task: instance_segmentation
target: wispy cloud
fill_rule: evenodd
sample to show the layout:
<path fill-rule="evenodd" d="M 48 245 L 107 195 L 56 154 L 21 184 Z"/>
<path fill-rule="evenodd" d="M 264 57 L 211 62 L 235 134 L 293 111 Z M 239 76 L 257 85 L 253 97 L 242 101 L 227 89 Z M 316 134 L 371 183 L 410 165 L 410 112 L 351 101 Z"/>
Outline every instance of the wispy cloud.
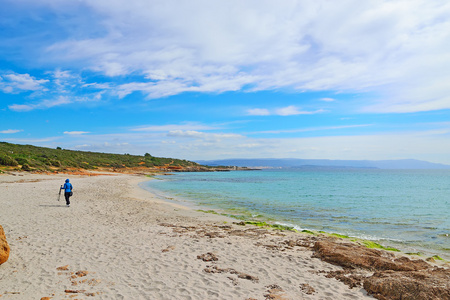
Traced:
<path fill-rule="evenodd" d="M 45 57 L 45 62 L 92 72 L 111 78 L 111 82 L 102 86 L 121 99 L 135 92 L 140 92 L 150 99 L 175 95 L 186 92 L 208 92 L 277 90 L 286 88 L 296 91 L 344 91 L 348 93 L 371 93 L 379 96 L 370 103 L 361 102 L 362 109 L 369 112 L 406 112 L 450 109 L 448 88 L 450 64 L 448 26 L 450 22 L 450 4 L 444 1 L 428 1 L 424 0 L 366 1 L 350 0 L 338 3 L 322 0 L 311 2 L 288 1 L 281 3 L 270 1 L 217 1 L 213 7 L 200 0 L 184 2 L 169 0 L 163 4 L 156 1 L 95 1 L 81 0 L 71 6 L 72 13 L 67 14 L 67 4 L 63 2 L 23 0 L 20 4 L 28 3 L 41 8 L 51 8 L 52 12 L 64 14 L 69 20 L 54 19 L 52 25 L 73 34 L 66 37 L 42 42 L 29 60 Z M 2 91 L 9 93 L 24 90 L 35 91 L 43 88 L 47 79 L 37 79 L 27 74 L 15 74 L 3 75 Z M 53 74 L 59 80 L 67 80 L 69 75 L 64 70 Z M 114 78 L 132 74 L 131 80 L 114 82 Z M 73 28 L 74 23 L 87 25 Z M 96 28 L 95 34 L 85 28 Z M 5 42 L 17 43 L 14 39 Z M 332 101 L 330 97 L 321 101 Z M 17 47 L 31 47 L 26 44 Z"/>
<path fill-rule="evenodd" d="M 32 104 L 13 104 L 8 106 L 9 109 L 14 111 L 21 112 L 29 111 L 37 109 L 45 109 L 53 107 L 58 106 L 69 104 L 73 102 L 72 100 L 65 96 L 60 96 L 55 99 L 51 100 L 44 100 L 40 102 Z"/>
<path fill-rule="evenodd" d="M 450 3 L 419 0 L 409 1 L 367 1 L 363 3 L 355 0 L 342 3 L 306 2 L 290 2 L 250 1 L 237 5 L 236 1 L 217 2 L 214 6 L 206 6 L 203 1 L 175 2 L 170 0 L 163 5 L 156 2 L 146 6 L 143 1 L 122 2 L 82 1 L 90 14 L 98 16 L 104 25 L 105 34 L 99 37 L 71 38 L 55 43 L 46 49 L 52 56 L 64 61 L 84 61 L 86 67 L 112 77 L 136 73 L 146 74 L 147 82 L 134 82 L 118 86 L 117 93 L 122 97 L 134 91 L 140 91 L 152 98 L 166 96 L 188 91 L 201 91 L 218 92 L 244 89 L 247 84 L 254 90 L 276 89 L 286 87 L 302 90 L 376 91 L 382 104 L 368 107 L 372 111 L 416 111 L 449 108 L 447 84 L 450 80 L 450 76 L 446 70 L 450 68 L 448 29 Z M 422 50 L 425 43 L 428 51 Z"/>
<path fill-rule="evenodd" d="M 24 131 L 22 130 L 13 129 L 9 129 L 7 130 L 1 130 L 0 133 L 3 134 L 12 134 Z"/>
<path fill-rule="evenodd" d="M 44 146 L 43 144 L 48 142 L 52 142 L 60 139 L 60 137 L 45 137 L 43 138 L 7 138 L 3 140 L 5 141 L 15 143 L 24 144 L 22 143 L 29 144 L 40 144 Z"/>
<path fill-rule="evenodd" d="M 260 108 L 256 108 L 252 109 L 248 109 L 247 111 L 247 114 L 253 116 L 267 116 L 271 114 L 269 110 L 268 109 Z"/>
<path fill-rule="evenodd" d="M 337 101 L 333 98 L 330 98 L 326 97 L 324 98 L 320 98 L 321 101 L 330 102 L 332 102 Z"/>
<path fill-rule="evenodd" d="M 204 130 L 215 130 L 220 128 L 216 126 L 213 126 L 196 123 L 186 123 L 184 124 L 178 124 L 160 125 L 142 126 L 130 129 L 131 131 L 150 132 L 164 132 L 181 130 L 182 131 Z"/>
<path fill-rule="evenodd" d="M 252 132 L 253 134 L 257 133 L 262 134 L 260 133 L 269 134 L 292 133 L 308 132 L 321 131 L 330 131 L 343 129 L 356 128 L 360 128 L 365 127 L 372 126 L 372 124 L 358 124 L 356 125 L 351 125 L 331 126 L 313 127 L 307 128 L 303 128 L 284 130 L 276 130 L 264 131 Z"/>
<path fill-rule="evenodd" d="M 248 109 L 247 111 L 247 115 L 254 116 L 264 116 L 275 115 L 282 116 L 303 115 L 308 115 L 322 113 L 326 111 L 321 109 L 312 111 L 300 110 L 302 109 L 296 106 L 293 105 L 285 107 L 272 109 L 260 108 Z"/>
<path fill-rule="evenodd" d="M 275 114 L 282 116 L 301 115 L 306 115 L 313 114 L 322 113 L 325 111 L 321 109 L 313 111 L 306 111 L 302 110 L 298 107 L 294 106 L 287 106 L 289 107 L 280 108 L 275 110 Z"/>
<path fill-rule="evenodd" d="M 8 73 L 10 74 L 4 74 L 0 76 L 0 88 L 3 92 L 8 93 L 17 93 L 25 91 L 34 91 L 41 90 L 45 89 L 44 84 L 48 82 L 48 80 L 42 79 L 37 79 L 27 74 Z"/>
<path fill-rule="evenodd" d="M 201 139 L 210 140 L 217 140 L 235 138 L 242 138 L 243 136 L 239 134 L 229 133 L 206 133 L 197 131 L 193 131 L 173 130 L 175 131 L 170 131 L 167 135 L 167 136 L 172 137 L 181 137 Z"/>
<path fill-rule="evenodd" d="M 87 131 L 64 131 L 64 134 L 69 135 L 79 135 L 91 133 Z"/>

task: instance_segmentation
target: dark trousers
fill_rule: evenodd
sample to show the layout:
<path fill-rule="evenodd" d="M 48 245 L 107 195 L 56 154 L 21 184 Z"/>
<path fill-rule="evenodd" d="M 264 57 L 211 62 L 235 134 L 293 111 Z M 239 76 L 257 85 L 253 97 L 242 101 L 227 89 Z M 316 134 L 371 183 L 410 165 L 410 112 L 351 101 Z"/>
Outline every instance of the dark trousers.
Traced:
<path fill-rule="evenodd" d="M 65 192 L 64 197 L 65 195 L 66 205 L 70 205 L 70 201 L 69 199 L 71 195 L 71 192 Z"/>

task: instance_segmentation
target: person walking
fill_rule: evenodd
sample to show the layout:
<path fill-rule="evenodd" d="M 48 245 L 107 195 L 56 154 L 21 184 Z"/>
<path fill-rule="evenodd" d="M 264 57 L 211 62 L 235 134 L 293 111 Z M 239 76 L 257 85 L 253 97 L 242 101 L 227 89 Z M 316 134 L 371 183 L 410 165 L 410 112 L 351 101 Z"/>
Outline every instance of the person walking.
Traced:
<path fill-rule="evenodd" d="M 69 181 L 69 179 L 66 179 L 65 182 L 65 184 L 61 186 L 62 187 L 60 188 L 65 190 L 64 197 L 65 195 L 66 205 L 68 207 L 70 207 L 70 199 L 69 199 L 73 194 L 73 186 Z"/>

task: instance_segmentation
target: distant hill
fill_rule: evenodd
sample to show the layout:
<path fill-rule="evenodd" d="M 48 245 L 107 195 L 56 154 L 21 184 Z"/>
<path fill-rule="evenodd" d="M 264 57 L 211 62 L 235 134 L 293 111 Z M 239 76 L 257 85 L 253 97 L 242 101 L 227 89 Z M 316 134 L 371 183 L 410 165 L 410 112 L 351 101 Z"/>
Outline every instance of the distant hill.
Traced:
<path fill-rule="evenodd" d="M 193 170 L 198 170 L 204 168 L 197 163 L 185 160 L 170 158 L 155 157 L 147 153 L 143 156 L 126 154 L 116 154 L 92 152 L 68 150 L 59 148 L 55 149 L 28 145 L 22 145 L 0 142 L 0 173 L 2 169 L 33 171 L 66 171 L 72 169 L 97 170 L 98 169 L 119 171 L 132 168 L 142 168 L 180 171 Z"/>
<path fill-rule="evenodd" d="M 393 160 L 337 160 L 315 159 L 226 159 L 222 160 L 200 160 L 195 162 L 203 165 L 214 166 L 233 166 L 255 168 L 322 168 L 326 167 L 331 168 L 365 168 L 388 169 L 450 169 L 450 165 L 432 163 L 425 161 L 411 159 Z"/>

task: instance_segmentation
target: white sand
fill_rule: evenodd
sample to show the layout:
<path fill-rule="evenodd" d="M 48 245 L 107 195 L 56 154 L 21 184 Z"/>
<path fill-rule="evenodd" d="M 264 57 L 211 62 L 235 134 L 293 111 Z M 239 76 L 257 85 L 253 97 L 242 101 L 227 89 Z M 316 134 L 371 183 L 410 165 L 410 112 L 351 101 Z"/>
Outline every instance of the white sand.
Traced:
<path fill-rule="evenodd" d="M 4 227 L 11 250 L 10 259 L 0 267 L 0 299 L 40 299 L 45 296 L 55 299 L 270 299 L 268 291 L 282 299 L 374 299 L 359 288 L 351 289 L 335 279 L 326 277 L 322 272 L 341 269 L 311 257 L 312 251 L 306 247 L 276 248 L 284 241 L 298 238 L 299 234 L 262 230 L 252 226 L 233 225 L 231 220 L 220 216 L 198 212 L 161 201 L 148 192 L 139 188 L 137 184 L 148 178 L 129 175 L 86 177 L 77 176 L 69 177 L 74 186 L 71 208 L 66 208 L 63 195 L 57 202 L 58 190 L 66 176 L 56 175 L 0 175 L 0 224 Z M 211 252 L 219 259 L 213 262 L 206 262 L 196 256 Z M 78 277 L 77 271 L 88 271 L 87 275 Z M 57 267 L 67 266 L 68 271 L 58 271 Z M 248 279 L 240 272 L 253 276 L 254 280 Z M 310 294 L 306 294 L 309 286 L 315 291 Z M 79 293 L 66 293 L 70 290 Z"/>

